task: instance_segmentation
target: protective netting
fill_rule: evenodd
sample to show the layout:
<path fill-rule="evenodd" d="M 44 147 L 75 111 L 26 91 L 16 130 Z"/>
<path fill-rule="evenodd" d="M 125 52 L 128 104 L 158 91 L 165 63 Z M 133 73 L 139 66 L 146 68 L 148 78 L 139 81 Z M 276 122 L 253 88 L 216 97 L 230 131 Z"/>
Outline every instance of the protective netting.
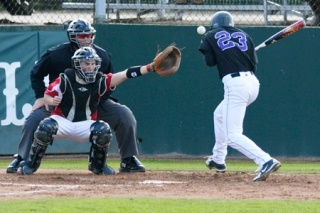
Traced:
<path fill-rule="evenodd" d="M 27 0 L 0 0 L 0 25 L 59 25 L 80 17 L 88 19 L 92 23 L 120 23 L 127 24 L 131 23 L 144 24 L 183 25 L 208 25 L 211 17 L 216 11 L 225 10 L 231 12 L 237 25 L 263 26 L 272 25 L 286 25 L 303 18 L 309 26 L 319 26 L 320 22 L 320 0 L 216 0 L 112 0 L 108 1 L 102 0 Z"/>

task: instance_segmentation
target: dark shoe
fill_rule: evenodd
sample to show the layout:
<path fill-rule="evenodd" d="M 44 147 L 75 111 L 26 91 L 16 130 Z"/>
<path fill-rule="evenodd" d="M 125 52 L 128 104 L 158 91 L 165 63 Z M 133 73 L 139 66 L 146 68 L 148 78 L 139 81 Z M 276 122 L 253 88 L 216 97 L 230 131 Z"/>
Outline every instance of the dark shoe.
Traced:
<path fill-rule="evenodd" d="M 121 160 L 119 172 L 145 172 L 145 168 L 143 164 L 134 156 L 126 158 L 124 158 Z"/>
<path fill-rule="evenodd" d="M 32 175 L 34 172 L 34 168 L 30 167 L 27 161 L 21 161 L 19 165 L 19 167 L 17 171 L 17 174 L 20 175 Z"/>
<path fill-rule="evenodd" d="M 281 167 L 281 163 L 278 161 L 274 159 L 272 159 L 270 160 L 264 164 L 263 165 L 259 173 L 253 180 L 254 182 L 261 181 L 265 181 L 269 175 L 271 173 L 276 171 Z"/>
<path fill-rule="evenodd" d="M 17 154 L 16 154 L 12 157 L 14 157 L 14 159 L 9 165 L 7 168 L 6 172 L 9 173 L 16 173 L 20 163 L 23 159 Z"/>
<path fill-rule="evenodd" d="M 97 175 L 102 175 L 100 174 L 109 175 L 115 175 L 116 173 L 114 169 L 107 165 L 105 165 L 102 169 L 100 168 L 101 169 L 94 168 L 90 163 L 88 169 L 88 170 L 92 172 Z"/>
<path fill-rule="evenodd" d="M 109 166 L 105 165 L 104 169 L 103 170 L 102 174 L 107 175 L 115 175 L 116 173 L 114 169 Z"/>
<path fill-rule="evenodd" d="M 205 161 L 207 167 L 210 169 L 214 169 L 218 172 L 225 172 L 227 168 L 225 164 L 219 164 L 213 161 L 211 157 L 209 157 L 206 161 L 206 163 Z"/>

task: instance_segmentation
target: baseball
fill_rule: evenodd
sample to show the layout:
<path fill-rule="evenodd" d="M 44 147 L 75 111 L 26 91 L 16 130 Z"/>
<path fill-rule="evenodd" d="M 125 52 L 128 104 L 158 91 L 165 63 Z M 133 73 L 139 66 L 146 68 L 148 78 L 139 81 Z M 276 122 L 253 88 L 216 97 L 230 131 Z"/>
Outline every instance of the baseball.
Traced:
<path fill-rule="evenodd" d="M 205 33 L 206 31 L 205 27 L 203 26 L 199 26 L 197 29 L 197 33 L 201 35 Z"/>

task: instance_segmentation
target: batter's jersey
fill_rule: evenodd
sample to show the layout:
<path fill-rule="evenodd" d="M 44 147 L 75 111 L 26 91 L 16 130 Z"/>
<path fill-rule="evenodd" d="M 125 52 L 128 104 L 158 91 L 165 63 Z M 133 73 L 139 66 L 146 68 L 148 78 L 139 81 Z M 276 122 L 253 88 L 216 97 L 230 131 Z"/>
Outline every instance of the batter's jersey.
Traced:
<path fill-rule="evenodd" d="M 245 71 L 250 71 L 255 72 L 256 70 L 257 59 L 255 51 L 253 42 L 250 36 L 243 31 L 237 28 L 233 27 L 221 27 L 219 28 L 215 28 L 209 31 L 204 35 L 202 39 L 199 47 L 199 51 L 204 55 L 204 59 L 208 67 L 209 66 L 217 66 L 218 71 L 221 79 L 226 75 L 231 73 Z"/>

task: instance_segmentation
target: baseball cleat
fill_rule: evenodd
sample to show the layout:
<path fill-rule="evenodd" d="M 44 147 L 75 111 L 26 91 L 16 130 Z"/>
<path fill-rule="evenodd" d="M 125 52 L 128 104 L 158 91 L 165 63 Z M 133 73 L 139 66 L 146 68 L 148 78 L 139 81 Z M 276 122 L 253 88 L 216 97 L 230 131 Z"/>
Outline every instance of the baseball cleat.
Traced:
<path fill-rule="evenodd" d="M 14 160 L 10 163 L 6 170 L 7 173 L 16 173 L 19 167 L 20 162 L 23 160 L 23 159 L 17 154 L 14 155 Z"/>
<path fill-rule="evenodd" d="M 116 171 L 111 167 L 107 165 L 104 165 L 103 168 L 97 168 L 95 167 L 90 163 L 88 167 L 88 170 L 92 172 L 97 175 L 102 175 L 100 174 L 107 175 L 115 175 L 116 173 Z"/>
<path fill-rule="evenodd" d="M 34 169 L 27 164 L 29 163 L 25 161 L 21 161 L 19 165 L 19 168 L 17 170 L 17 174 L 20 175 L 32 175 L 34 171 Z"/>
<path fill-rule="evenodd" d="M 254 173 L 259 173 L 261 171 L 263 164 L 262 166 L 258 166 L 256 170 L 255 169 Z"/>
<path fill-rule="evenodd" d="M 281 163 L 278 161 L 274 159 L 272 159 L 270 160 L 264 164 L 263 165 L 259 173 L 253 180 L 254 182 L 261 181 L 265 181 L 269 175 L 271 173 L 276 171 L 281 167 Z"/>
<path fill-rule="evenodd" d="M 102 172 L 103 175 L 115 175 L 116 173 L 116 171 L 112 168 L 109 166 L 105 165 Z"/>
<path fill-rule="evenodd" d="M 210 169 L 214 169 L 218 172 L 225 172 L 227 168 L 226 165 L 227 164 L 219 164 L 215 162 L 210 158 L 212 157 L 209 157 L 206 161 L 205 163 L 208 168 Z"/>
<path fill-rule="evenodd" d="M 120 167 L 119 172 L 145 172 L 145 168 L 143 164 L 134 156 L 130 157 L 121 159 Z"/>

